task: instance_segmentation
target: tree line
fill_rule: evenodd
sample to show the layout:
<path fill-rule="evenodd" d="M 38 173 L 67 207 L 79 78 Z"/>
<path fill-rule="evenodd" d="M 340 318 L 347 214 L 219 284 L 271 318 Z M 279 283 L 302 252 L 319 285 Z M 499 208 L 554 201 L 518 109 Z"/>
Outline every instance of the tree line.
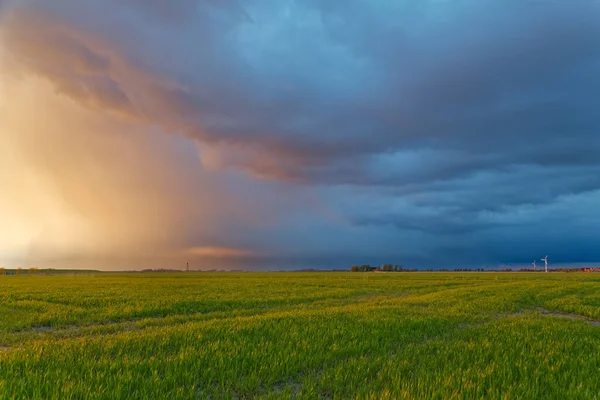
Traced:
<path fill-rule="evenodd" d="M 8 270 L 4 267 L 0 267 L 0 276 L 5 275 L 13 275 L 11 274 L 18 275 L 35 275 L 40 274 L 43 272 L 38 268 L 27 268 L 29 269 L 18 268 L 15 270 Z"/>
<path fill-rule="evenodd" d="M 409 269 L 405 268 L 401 265 L 384 264 L 381 266 L 372 266 L 368 264 L 364 264 L 362 265 L 354 265 L 350 268 L 352 272 L 418 272 L 418 269 Z M 451 270 L 446 268 L 439 269 L 430 269 L 420 270 L 423 272 L 483 272 L 486 271 L 482 268 L 470 269 L 472 268 L 456 268 Z"/>
<path fill-rule="evenodd" d="M 376 271 L 391 272 L 402 272 L 417 271 L 415 270 L 410 270 L 406 269 L 401 265 L 384 264 L 381 266 L 372 266 L 368 264 L 364 264 L 362 265 L 354 265 L 350 268 L 352 272 L 372 272 Z"/>

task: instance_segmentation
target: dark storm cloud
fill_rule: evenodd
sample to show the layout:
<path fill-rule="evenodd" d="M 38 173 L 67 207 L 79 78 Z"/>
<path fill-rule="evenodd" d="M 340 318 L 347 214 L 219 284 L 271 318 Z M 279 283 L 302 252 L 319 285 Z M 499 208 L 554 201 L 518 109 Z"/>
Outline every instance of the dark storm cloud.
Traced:
<path fill-rule="evenodd" d="M 416 173 L 419 179 L 435 180 L 438 175 L 452 177 L 485 168 L 495 169 L 514 163 L 576 164 L 587 158 L 591 142 L 598 144 L 595 92 L 600 89 L 597 69 L 600 52 L 596 39 L 600 34 L 598 2 L 460 2 L 448 5 L 427 2 L 417 7 L 406 1 L 401 7 L 387 2 L 314 3 L 284 2 L 180 2 L 167 6 L 161 2 L 143 3 L 130 0 L 122 5 L 122 17 L 101 17 L 115 24 L 115 32 L 105 32 L 108 23 L 94 23 L 88 33 L 83 22 L 75 19 L 70 29 L 63 27 L 65 17 L 47 5 L 29 1 L 29 11 L 17 10 L 7 41 L 33 71 L 44 73 L 70 94 L 92 98 L 100 105 L 144 116 L 205 141 L 257 146 L 269 150 L 281 171 L 265 171 L 253 156 L 231 166 L 254 169 L 266 175 L 314 182 L 369 183 L 403 181 L 382 170 L 356 174 L 348 166 L 350 158 L 360 172 L 375 159 L 403 149 L 450 150 L 458 156 L 450 163 L 442 150 L 437 171 L 419 173 L 432 168 L 425 159 L 393 175 Z M 148 14 L 181 21 L 181 37 L 165 22 L 155 27 L 142 24 Z M 111 64 L 111 58 L 120 60 L 124 68 L 147 75 L 147 81 L 135 82 Z M 122 48 L 118 36 L 126 36 L 126 42 L 155 40 L 153 49 Z M 87 18 L 101 18 L 82 7 L 73 7 Z M 156 74 L 169 83 L 148 85 Z M 28 20 L 36 22 L 34 29 L 20 29 Z M 78 16 L 72 9 L 67 14 L 71 20 Z M 130 27 L 122 23 L 130 19 L 136 21 Z"/>
<path fill-rule="evenodd" d="M 5 41 L 14 62 L 25 71 L 51 80 L 58 91 L 99 109 L 116 111 L 137 121 L 196 139 L 205 167 L 215 169 L 240 169 L 265 179 L 325 187 L 323 196 L 357 226 L 390 225 L 409 231 L 417 230 L 440 235 L 465 235 L 497 229 L 522 229 L 523 224 L 536 224 L 567 197 L 596 198 L 600 182 L 600 14 L 600 2 L 592 0 L 568 1 L 465 0 L 456 2 L 360 0 L 328 1 L 141 1 L 68 1 L 46 2 L 30 0 L 6 6 L 2 24 Z M 343 201 L 336 199 L 341 190 L 347 198 Z M 529 206 L 539 206 L 541 211 L 532 213 Z M 113 6 L 114 13 L 100 12 Z"/>

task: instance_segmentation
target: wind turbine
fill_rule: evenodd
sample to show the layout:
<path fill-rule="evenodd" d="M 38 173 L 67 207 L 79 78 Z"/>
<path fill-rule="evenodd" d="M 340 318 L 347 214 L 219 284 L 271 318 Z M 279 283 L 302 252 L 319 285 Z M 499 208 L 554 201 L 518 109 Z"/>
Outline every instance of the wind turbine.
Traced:
<path fill-rule="evenodd" d="M 540 260 L 544 261 L 545 265 L 545 272 L 548 272 L 548 256 L 544 256 L 546 257 Z"/>
<path fill-rule="evenodd" d="M 534 260 L 532 264 L 534 272 L 536 271 L 536 260 Z"/>

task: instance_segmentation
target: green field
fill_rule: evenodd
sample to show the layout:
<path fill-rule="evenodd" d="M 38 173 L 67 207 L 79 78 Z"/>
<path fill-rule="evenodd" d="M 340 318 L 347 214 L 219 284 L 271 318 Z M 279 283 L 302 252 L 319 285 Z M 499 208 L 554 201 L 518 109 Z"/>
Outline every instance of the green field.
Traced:
<path fill-rule="evenodd" d="M 600 399 L 600 274 L 456 273 L 183 273 L 179 274 L 145 274 L 0 277 L 0 398 L 29 399 L 125 398 L 130 399 L 352 398 L 489 399 Z"/>

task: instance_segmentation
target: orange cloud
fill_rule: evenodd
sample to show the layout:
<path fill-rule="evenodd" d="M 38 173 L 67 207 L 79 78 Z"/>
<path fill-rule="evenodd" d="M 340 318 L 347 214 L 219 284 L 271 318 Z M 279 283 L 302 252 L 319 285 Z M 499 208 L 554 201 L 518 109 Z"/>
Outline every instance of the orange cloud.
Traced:
<path fill-rule="evenodd" d="M 235 258 L 256 257 L 262 255 L 259 253 L 254 251 L 230 247 L 208 246 L 200 246 L 196 247 L 193 247 L 186 250 L 185 253 L 189 255 L 196 256 L 216 258 Z"/>
<path fill-rule="evenodd" d="M 37 76 L 50 83 L 54 91 L 95 112 L 99 111 L 111 116 L 117 116 L 140 127 L 156 126 L 167 132 L 181 134 L 198 142 L 204 167 L 211 170 L 238 169 L 248 171 L 255 177 L 278 180 L 305 180 L 305 165 L 317 166 L 320 162 L 312 146 L 306 149 L 290 146 L 260 124 L 262 111 L 239 100 L 218 98 L 219 88 L 196 86 L 192 83 L 185 84 L 176 79 L 149 69 L 139 62 L 123 44 L 108 40 L 101 35 L 43 8 L 18 5 L 8 12 L 0 25 L 0 31 L 7 58 L 7 65 L 15 76 L 26 77 Z M 245 96 L 238 81 L 234 98 Z M 233 13 L 236 9 L 232 2 L 227 8 Z M 230 118 L 235 114 L 240 118 Z"/>

